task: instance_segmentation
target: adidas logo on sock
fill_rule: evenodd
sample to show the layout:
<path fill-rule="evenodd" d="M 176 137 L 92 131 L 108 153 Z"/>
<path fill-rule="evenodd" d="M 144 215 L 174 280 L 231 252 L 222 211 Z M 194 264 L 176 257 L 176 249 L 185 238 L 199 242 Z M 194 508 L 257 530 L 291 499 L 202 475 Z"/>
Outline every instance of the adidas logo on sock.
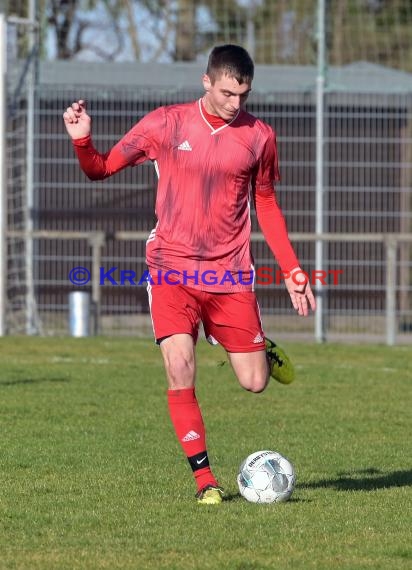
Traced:
<path fill-rule="evenodd" d="M 192 151 L 192 149 L 189 142 L 186 139 L 185 141 L 181 143 L 178 147 L 179 150 L 188 151 Z"/>
<path fill-rule="evenodd" d="M 183 443 L 184 442 L 195 440 L 200 438 L 200 436 L 197 432 L 193 431 L 189 431 L 182 439 Z"/>

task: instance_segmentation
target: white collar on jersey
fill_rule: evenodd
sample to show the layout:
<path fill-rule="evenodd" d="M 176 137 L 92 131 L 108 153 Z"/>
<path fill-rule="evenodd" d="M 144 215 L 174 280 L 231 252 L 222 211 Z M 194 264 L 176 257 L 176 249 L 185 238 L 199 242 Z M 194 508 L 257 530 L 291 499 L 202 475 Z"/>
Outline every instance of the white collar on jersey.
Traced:
<path fill-rule="evenodd" d="M 209 127 L 211 129 L 211 133 L 212 135 L 218 132 L 227 127 L 235 121 L 239 115 L 240 111 L 240 108 L 238 111 L 231 121 L 227 123 L 216 129 L 213 128 L 213 127 L 208 121 L 204 115 L 201 104 L 202 98 L 199 98 L 198 103 L 198 105 L 201 116 L 205 122 Z"/>

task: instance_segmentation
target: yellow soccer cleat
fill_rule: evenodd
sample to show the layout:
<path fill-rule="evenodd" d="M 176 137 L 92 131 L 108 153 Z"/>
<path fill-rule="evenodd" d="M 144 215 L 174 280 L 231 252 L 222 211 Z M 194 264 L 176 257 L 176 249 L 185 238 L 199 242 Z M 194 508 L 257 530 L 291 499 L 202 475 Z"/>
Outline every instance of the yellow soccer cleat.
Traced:
<path fill-rule="evenodd" d="M 210 505 L 222 504 L 224 492 L 222 488 L 217 486 L 212 485 L 208 485 L 200 490 L 196 495 L 197 501 L 199 504 Z"/>
<path fill-rule="evenodd" d="M 282 384 L 290 384 L 295 378 L 294 366 L 282 348 L 281 348 L 268 338 L 265 339 L 266 347 L 266 352 L 269 362 L 270 376 Z"/>

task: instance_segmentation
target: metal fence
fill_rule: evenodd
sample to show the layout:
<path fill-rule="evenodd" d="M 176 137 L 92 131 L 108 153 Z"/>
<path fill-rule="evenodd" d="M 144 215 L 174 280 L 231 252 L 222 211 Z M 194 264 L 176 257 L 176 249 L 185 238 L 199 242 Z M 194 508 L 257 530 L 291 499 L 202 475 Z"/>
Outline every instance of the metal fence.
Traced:
<path fill-rule="evenodd" d="M 322 324 L 325 340 L 407 342 L 412 341 L 411 263 L 412 75 L 369 64 L 356 64 L 331 69 L 324 99 L 323 124 L 323 234 L 316 236 L 316 71 L 315 67 L 258 66 L 249 110 L 275 127 L 278 137 L 282 181 L 277 190 L 301 263 L 311 276 L 314 271 L 325 271 L 329 277 L 318 292 L 322 299 Z M 7 153 L 7 296 L 6 329 L 9 334 L 65 334 L 68 330 L 68 294 L 75 289 L 68 276 L 75 267 L 84 267 L 96 277 L 96 268 L 117 266 L 119 270 L 131 270 L 138 276 L 144 273 L 145 238 L 154 225 L 155 171 L 149 163 L 123 172 L 103 182 L 92 183 L 81 173 L 62 123 L 61 113 L 72 100 L 82 96 L 89 102 L 95 145 L 103 151 L 109 147 L 141 117 L 159 105 L 190 100 L 200 95 L 201 64 L 100 64 L 73 62 L 44 62 L 37 71 L 29 50 L 24 59 L 9 53 Z M 87 284 L 97 306 L 98 328 L 101 333 L 151 334 L 145 285 L 113 284 L 107 280 L 97 289 Z M 314 338 L 314 317 L 302 319 L 295 316 L 282 283 L 261 283 L 256 287 L 267 331 L 274 331 L 277 337 Z M 257 267 L 277 269 L 264 242 L 254 236 L 253 250 Z M 324 243 L 323 267 L 316 267 L 316 242 Z M 252 220 L 254 233 L 259 230 L 253 213 Z M 333 281 L 333 271 L 339 271 L 338 283 Z M 15 38 L 18 28 L 29 24 L 16 22 Z"/>
<path fill-rule="evenodd" d="M 124 243 L 145 242 L 147 236 L 145 232 L 120 231 L 109 234 L 103 232 L 43 231 L 32 231 L 31 238 L 40 246 L 67 243 L 83 243 L 87 251 L 82 257 L 45 256 L 46 268 L 56 261 L 54 279 L 37 280 L 38 289 L 54 288 L 61 293 L 67 290 L 67 283 L 71 285 L 67 294 L 79 289 L 88 293 L 91 301 L 90 322 L 87 328 L 97 335 L 103 332 L 124 332 L 128 329 L 131 334 L 147 336 L 151 330 L 147 303 L 124 305 L 114 301 L 110 295 L 103 295 L 103 288 L 111 288 L 111 295 L 119 287 L 123 288 L 120 296 L 124 302 L 128 299 L 124 289 L 145 288 L 150 279 L 144 265 L 144 260 L 134 258 L 125 264 L 125 259 L 110 259 L 105 253 L 110 243 Z M 325 327 L 330 338 L 341 339 L 348 335 L 352 342 L 378 340 L 385 336 L 386 344 L 393 345 L 400 340 L 409 340 L 398 333 L 407 332 L 401 325 L 397 311 L 397 292 L 402 289 L 398 286 L 397 259 L 400 246 L 412 243 L 412 234 L 309 234 L 290 234 L 290 238 L 296 243 L 305 243 L 319 241 L 332 244 L 352 244 L 361 241 L 381 246 L 385 254 L 384 265 L 385 283 L 375 291 L 385 291 L 384 311 L 350 311 L 346 306 L 344 310 L 326 310 L 324 315 Z M 41 315 L 41 319 L 37 319 L 39 335 L 54 331 L 67 332 L 69 316 L 66 305 L 59 295 L 51 301 L 51 295 L 46 293 L 43 304 L 39 294 L 36 316 Z M 345 296 L 345 292 L 355 289 L 354 285 L 345 285 L 344 269 L 315 270 L 307 270 L 305 278 L 312 282 L 320 281 L 324 285 L 323 295 L 332 297 L 337 289 L 340 296 Z M 283 285 L 284 274 L 272 266 L 268 260 L 263 260 L 263 265 L 256 267 L 257 291 L 268 293 L 274 299 Z M 272 311 L 266 314 L 266 329 L 272 335 L 281 329 L 283 338 L 289 337 L 304 336 L 305 329 L 298 330 L 287 315 L 274 311 L 276 316 L 271 318 Z M 9 231 L 9 239 L 26 238 L 25 232 Z M 259 244 L 264 240 L 260 233 L 252 233 L 252 244 Z M 409 323 L 412 312 L 408 311 L 401 316 Z M 356 290 L 365 292 L 364 284 L 359 284 Z"/>

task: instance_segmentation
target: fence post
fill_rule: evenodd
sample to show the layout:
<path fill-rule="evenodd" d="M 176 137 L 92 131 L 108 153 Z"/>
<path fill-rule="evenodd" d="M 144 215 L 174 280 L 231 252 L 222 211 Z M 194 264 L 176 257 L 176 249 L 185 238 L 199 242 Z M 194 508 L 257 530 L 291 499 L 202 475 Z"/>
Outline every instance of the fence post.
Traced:
<path fill-rule="evenodd" d="M 394 238 L 390 238 L 385 241 L 386 251 L 386 344 L 390 346 L 394 345 L 396 341 L 396 262 L 397 242 Z"/>
<path fill-rule="evenodd" d="M 28 52 L 27 56 L 29 65 L 26 81 L 27 96 L 26 101 L 27 108 L 26 147 L 26 190 L 25 223 L 26 234 L 25 241 L 26 301 L 26 335 L 34 335 L 39 333 L 37 306 L 34 281 L 34 262 L 35 252 L 33 234 L 35 227 L 33 210 L 35 206 L 35 145 L 36 127 L 35 123 L 36 101 L 38 44 L 36 14 L 36 4 L 35 0 L 28 0 L 28 19 L 29 25 L 27 29 L 27 44 Z"/>
<path fill-rule="evenodd" d="M 100 278 L 101 255 L 103 247 L 105 243 L 105 236 L 103 232 L 96 232 L 89 238 L 89 243 L 92 248 L 92 301 L 93 323 L 93 333 L 95 336 L 100 334 L 101 328 L 101 317 L 100 313 L 101 309 Z"/>
<path fill-rule="evenodd" d="M 326 59 L 325 0 L 318 0 L 317 61 L 316 98 L 316 223 L 316 233 L 321 237 L 324 232 L 324 179 L 323 175 L 324 171 L 324 127 L 325 123 L 324 112 L 325 87 L 326 83 Z M 325 313 L 324 301 L 325 289 L 321 282 L 317 282 L 315 288 L 317 308 L 315 315 L 315 338 L 318 343 L 325 342 L 326 338 L 325 327 Z M 322 270 L 324 265 L 324 244 L 322 239 L 317 239 L 315 246 L 315 259 L 316 261 L 315 270 Z"/>
<path fill-rule="evenodd" d="M 6 325 L 7 281 L 7 238 L 6 234 L 7 228 L 7 216 L 6 214 L 7 202 L 6 151 L 6 101 L 7 97 L 6 90 L 6 72 L 7 60 L 6 56 L 7 50 L 7 26 L 5 14 L 0 5 L 0 336 L 6 335 Z"/>

